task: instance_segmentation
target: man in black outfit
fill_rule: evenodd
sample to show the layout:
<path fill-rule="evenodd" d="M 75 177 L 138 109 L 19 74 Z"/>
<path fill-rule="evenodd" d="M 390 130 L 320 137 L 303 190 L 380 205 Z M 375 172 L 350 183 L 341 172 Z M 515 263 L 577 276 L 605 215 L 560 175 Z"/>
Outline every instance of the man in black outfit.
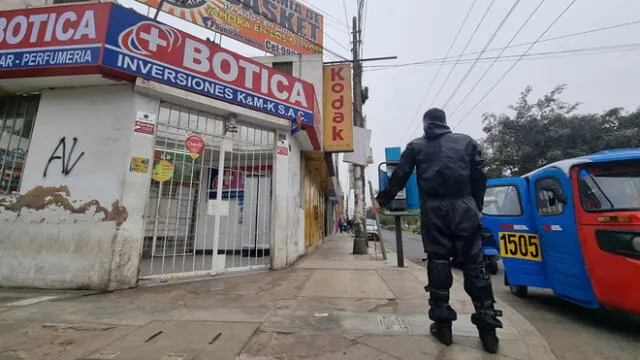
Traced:
<path fill-rule="evenodd" d="M 452 285 L 451 257 L 462 266 L 464 277 L 464 288 L 473 301 L 475 311 L 471 319 L 478 329 L 485 352 L 496 353 L 498 349 L 498 340 L 495 329 L 503 326 L 498 317 L 502 315 L 500 310 L 494 309 L 494 298 L 490 278 L 484 267 L 481 245 L 481 217 L 487 177 L 484 168 L 484 160 L 476 142 L 468 135 L 452 133 L 446 122 L 446 116 L 443 110 L 434 108 L 427 111 L 423 116 L 424 136 L 409 143 L 402 154 L 399 165 L 395 169 L 389 181 L 388 188 L 380 192 L 376 199 L 380 206 L 384 207 L 391 202 L 399 191 L 403 188 L 416 167 L 421 207 L 421 224 L 423 245 L 428 257 L 428 285 L 424 288 L 429 294 L 429 317 L 433 322 L 430 327 L 431 333 L 442 343 L 449 346 L 452 342 L 452 322 L 458 318 L 455 310 L 449 305 L 450 289 Z"/>

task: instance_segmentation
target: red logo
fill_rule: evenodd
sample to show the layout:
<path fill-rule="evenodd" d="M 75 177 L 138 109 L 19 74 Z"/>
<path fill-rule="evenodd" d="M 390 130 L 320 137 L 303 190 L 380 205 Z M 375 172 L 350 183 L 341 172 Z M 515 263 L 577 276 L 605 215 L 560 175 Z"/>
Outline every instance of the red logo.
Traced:
<path fill-rule="evenodd" d="M 183 41 L 182 36 L 179 32 L 169 27 L 149 21 L 144 21 L 127 29 L 121 33 L 118 40 L 121 47 L 125 50 L 132 53 L 140 55 L 149 55 L 153 54 L 164 55 L 168 55 Z"/>
<path fill-rule="evenodd" d="M 203 139 L 195 135 L 190 135 L 185 141 L 185 146 L 187 150 L 191 153 L 199 154 L 204 150 L 205 144 Z"/>

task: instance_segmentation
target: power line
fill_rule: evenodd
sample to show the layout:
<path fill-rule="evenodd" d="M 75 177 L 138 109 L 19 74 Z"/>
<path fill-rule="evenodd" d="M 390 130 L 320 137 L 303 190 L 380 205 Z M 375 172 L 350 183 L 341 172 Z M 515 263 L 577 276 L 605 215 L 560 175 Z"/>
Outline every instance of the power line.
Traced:
<path fill-rule="evenodd" d="M 360 48 L 360 58 L 364 57 L 364 35 L 366 27 L 366 20 L 367 20 L 366 16 L 368 7 L 368 3 L 366 0 L 362 0 L 361 4 L 362 10 L 362 18 L 361 22 L 362 24 L 360 27 L 360 32 L 359 37 L 361 45 Z"/>
<path fill-rule="evenodd" d="M 498 55 L 489 66 L 482 75 L 476 82 L 471 89 L 467 92 L 462 100 L 450 115 L 452 118 L 455 114 L 466 101 L 470 95 L 484 78 L 491 69 L 506 50 L 509 46 L 521 32 L 528 23 L 537 12 L 545 1 L 546 0 L 541 0 L 537 6 L 530 14 L 524 22 Z"/>
<path fill-rule="evenodd" d="M 598 47 L 556 51 L 551 52 L 533 53 L 528 54 L 520 61 L 527 61 L 542 60 L 569 57 L 572 56 L 584 56 L 604 54 L 612 54 L 621 52 L 634 51 L 640 49 L 640 43 L 631 43 L 629 44 L 625 44 L 609 46 L 602 46 Z M 481 58 L 479 62 L 487 62 L 497 59 L 497 62 L 514 62 L 518 60 L 521 55 L 505 55 L 507 56 L 495 57 L 489 57 Z M 393 70 L 389 68 L 375 68 L 365 71 L 370 72 L 388 70 Z M 474 59 L 464 59 L 457 63 L 462 64 L 471 63 Z M 430 67 L 440 65 L 436 63 L 428 63 L 421 66 Z M 451 62 L 447 62 L 446 65 L 453 65 L 455 61 Z"/>
<path fill-rule="evenodd" d="M 494 4 L 495 0 L 492 0 L 487 8 L 484 13 L 473 32 L 469 38 L 462 51 L 463 54 L 470 44 L 473 38 L 484 21 L 487 15 Z M 450 70 L 445 80 L 441 85 L 433 100 L 435 102 L 447 83 L 451 75 L 458 64 L 454 64 L 454 66 Z M 462 55 L 462 53 L 458 58 L 459 61 Z"/>
<path fill-rule="evenodd" d="M 418 115 L 425 101 L 430 93 L 437 78 L 441 70 L 444 63 L 447 59 L 461 32 L 469 17 L 474 7 L 478 0 L 474 0 L 473 2 L 467 11 L 465 16 L 456 33 L 453 40 L 450 45 L 447 51 L 445 56 L 438 67 L 437 71 L 434 77 L 430 83 L 425 93 L 420 101 L 416 110 L 410 121 L 415 119 Z M 407 131 L 410 129 L 410 124 L 405 131 L 401 139 L 402 144 L 406 135 L 408 135 Z M 418 128 L 420 123 L 421 122 L 417 121 L 415 127 Z"/>
<path fill-rule="evenodd" d="M 335 16 L 325 11 L 310 3 L 303 1 L 298 0 L 298 1 L 306 6 L 310 7 L 324 15 L 329 19 L 333 20 L 334 21 L 342 26 L 342 20 L 339 19 Z M 348 26 L 346 27 L 349 28 Z M 348 24 L 348 20 L 347 23 Z"/>
<path fill-rule="evenodd" d="M 349 59 L 330 49 L 326 47 L 324 47 L 324 51 L 325 51 L 341 59 L 342 60 L 349 60 Z"/>
<path fill-rule="evenodd" d="M 329 39 L 334 41 L 335 43 L 346 51 L 349 52 L 349 50 L 345 45 L 341 43 L 336 39 L 327 33 L 325 31 L 325 34 Z"/>
<path fill-rule="evenodd" d="M 537 44 L 538 40 L 542 38 L 562 17 L 573 5 L 577 0 L 572 0 L 565 8 L 553 21 L 545 30 L 522 54 L 520 58 L 510 67 L 507 70 L 493 85 L 482 97 L 481 99 L 477 101 L 470 111 L 466 113 L 464 117 L 453 126 L 454 131 L 460 124 L 464 122 L 467 118 L 477 107 L 513 69 L 528 52 Z"/>
<path fill-rule="evenodd" d="M 624 27 L 632 25 L 640 24 L 640 20 L 637 20 L 613 25 L 596 28 L 578 32 L 539 40 L 538 43 L 553 41 L 577 36 Z M 386 68 L 396 68 L 426 64 L 443 60 L 445 58 L 435 58 L 424 60 L 398 64 L 369 66 L 369 68 L 375 67 Z M 515 48 L 530 45 L 535 42 L 524 42 L 508 46 L 507 49 Z M 485 52 L 503 51 L 504 47 L 489 48 Z M 468 52 L 461 55 L 465 56 L 478 54 L 480 52 Z"/>
<path fill-rule="evenodd" d="M 521 0 L 517 0 L 512 6 L 507 13 L 503 18 L 499 25 L 476 58 L 471 66 L 467 70 L 465 74 L 453 91 L 447 99 L 442 107 L 446 108 L 449 103 L 453 98 L 471 72 L 475 67 L 477 63 L 479 58 L 481 57 L 500 31 L 517 6 Z"/>
<path fill-rule="evenodd" d="M 348 15 L 347 9 L 346 0 L 344 0 L 342 1 L 343 5 L 345 19 L 345 23 L 347 27 L 347 28 L 350 32 L 351 30 L 349 26 Z"/>

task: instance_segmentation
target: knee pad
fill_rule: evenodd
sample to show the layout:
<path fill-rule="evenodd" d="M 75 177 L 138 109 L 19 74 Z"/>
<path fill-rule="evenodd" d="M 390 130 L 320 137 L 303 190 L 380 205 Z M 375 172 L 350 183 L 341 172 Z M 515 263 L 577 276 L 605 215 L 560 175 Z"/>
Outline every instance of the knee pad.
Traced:
<path fill-rule="evenodd" d="M 443 290 L 449 290 L 453 283 L 453 277 L 452 277 L 450 261 L 441 259 L 436 259 L 428 258 L 428 289 Z"/>
<path fill-rule="evenodd" d="M 493 302 L 493 296 L 490 278 L 483 265 L 479 264 L 480 265 L 473 265 L 465 266 L 463 271 L 464 277 L 464 286 L 465 290 L 471 297 L 474 302 L 485 301 L 489 300 Z"/>

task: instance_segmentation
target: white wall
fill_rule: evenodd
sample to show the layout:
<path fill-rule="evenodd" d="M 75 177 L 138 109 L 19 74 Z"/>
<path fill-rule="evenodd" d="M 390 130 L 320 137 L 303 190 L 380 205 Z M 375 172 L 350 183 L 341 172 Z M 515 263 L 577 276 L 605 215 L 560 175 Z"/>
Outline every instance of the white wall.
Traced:
<path fill-rule="evenodd" d="M 134 94 L 132 85 L 113 86 L 49 90 L 43 90 L 27 158 L 19 197 L 5 197 L 0 203 L 0 286 L 107 289 L 128 287 L 136 285 L 139 257 L 142 243 L 143 215 L 149 183 L 150 171 L 146 174 L 128 172 L 131 155 L 152 158 L 153 138 L 132 133 L 136 110 L 157 111 L 158 103 L 143 96 Z"/>
<path fill-rule="evenodd" d="M 30 7 L 43 6 L 48 4 L 52 4 L 54 2 L 51 0 L 0 0 L 0 10 L 15 9 Z"/>
<path fill-rule="evenodd" d="M 323 113 L 323 58 L 322 54 L 317 54 L 315 55 L 303 55 L 281 56 L 268 56 L 251 58 L 257 61 L 270 66 L 274 63 L 279 62 L 293 62 L 293 76 L 301 79 L 310 83 L 314 86 L 321 114 Z"/>
<path fill-rule="evenodd" d="M 305 253 L 304 232 L 305 221 L 304 216 L 304 206 L 302 202 L 303 192 L 301 174 L 303 166 L 302 150 L 298 141 L 287 134 L 288 139 L 291 149 L 287 157 L 277 156 L 274 179 L 274 208 L 275 225 L 273 247 L 284 247 L 286 251 L 286 256 L 281 257 L 276 248 L 271 251 L 276 255 L 272 257 L 272 268 L 277 269 L 291 264 Z M 323 99 L 323 59 L 321 54 L 317 55 L 289 56 L 269 56 L 252 58 L 257 61 L 271 66 L 275 62 L 293 62 L 293 76 L 305 80 L 314 86 L 321 114 Z"/>

